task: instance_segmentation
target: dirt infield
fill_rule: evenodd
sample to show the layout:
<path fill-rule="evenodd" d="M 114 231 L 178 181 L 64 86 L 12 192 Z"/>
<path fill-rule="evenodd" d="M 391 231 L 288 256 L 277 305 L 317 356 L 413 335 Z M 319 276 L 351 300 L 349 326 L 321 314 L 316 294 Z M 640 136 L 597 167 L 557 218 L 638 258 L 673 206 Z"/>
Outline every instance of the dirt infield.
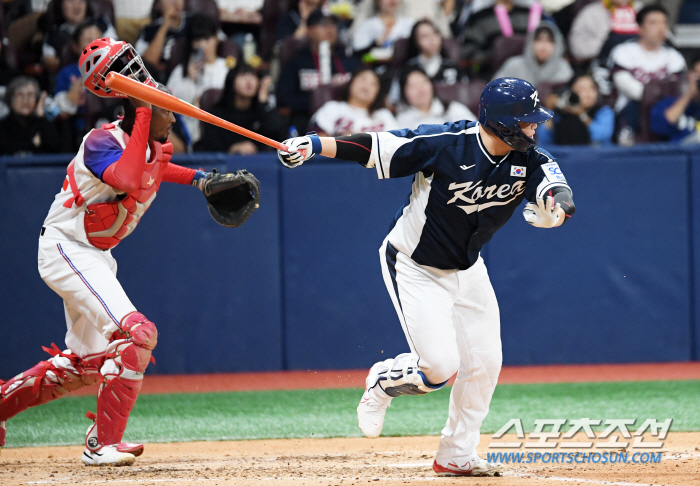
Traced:
<path fill-rule="evenodd" d="M 93 468 L 83 466 L 80 461 L 81 447 L 28 448 L 3 450 L 0 459 L 0 485 L 7 486 L 36 484 L 177 485 L 201 484 L 226 486 L 239 485 L 317 485 L 321 486 L 356 485 L 375 482 L 388 485 L 427 483 L 437 486 L 457 482 L 472 485 L 526 486 L 603 485 L 647 485 L 696 486 L 700 484 L 700 433 L 670 433 L 664 446 L 662 462 L 653 464 L 562 464 L 510 465 L 502 478 L 437 478 L 430 468 L 439 437 L 382 438 L 378 439 L 320 439 L 148 444 L 144 455 L 131 467 L 115 468 Z M 480 452 L 483 456 L 492 437 L 482 436 Z M 629 449 L 629 457 L 640 450 Z"/>

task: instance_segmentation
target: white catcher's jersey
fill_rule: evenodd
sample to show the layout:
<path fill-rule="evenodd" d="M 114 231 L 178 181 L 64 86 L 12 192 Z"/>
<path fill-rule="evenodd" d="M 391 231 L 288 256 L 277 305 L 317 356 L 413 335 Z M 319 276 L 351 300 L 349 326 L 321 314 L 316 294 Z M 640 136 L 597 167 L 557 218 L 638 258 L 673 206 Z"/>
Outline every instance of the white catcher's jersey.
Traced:
<path fill-rule="evenodd" d="M 120 158 L 128 140 L 128 136 L 121 129 L 118 123 L 114 123 L 113 128 L 94 129 L 85 136 L 76 157 L 73 159 L 75 180 L 80 193 L 85 198 L 85 205 L 116 200 L 121 193 L 102 181 L 101 176 L 105 169 Z M 84 227 L 84 208 L 72 204 L 70 208 L 65 208 L 64 203 L 74 198 L 67 175 L 62 188 L 56 196 L 50 208 L 43 225 L 54 238 L 63 238 L 89 245 Z M 149 206 L 144 205 L 135 212 L 134 217 L 138 219 Z M 147 148 L 146 160 L 150 159 L 150 148 Z"/>

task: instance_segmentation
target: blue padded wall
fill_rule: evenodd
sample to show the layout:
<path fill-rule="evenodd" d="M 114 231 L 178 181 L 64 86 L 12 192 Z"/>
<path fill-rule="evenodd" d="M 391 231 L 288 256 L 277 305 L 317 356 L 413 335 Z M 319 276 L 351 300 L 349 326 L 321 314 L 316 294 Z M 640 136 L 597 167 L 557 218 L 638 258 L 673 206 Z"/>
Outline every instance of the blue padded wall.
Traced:
<path fill-rule="evenodd" d="M 491 241 L 488 256 L 489 271 L 502 311 L 502 337 L 505 364 L 630 362 L 686 360 L 691 358 L 690 333 L 691 317 L 688 186 L 687 179 L 687 158 L 684 154 L 654 153 L 615 149 L 595 152 L 594 161 L 589 150 L 560 151 L 556 154 L 563 171 L 573 189 L 577 210 L 572 220 L 560 228 L 546 230 L 529 227 L 519 212 Z"/>

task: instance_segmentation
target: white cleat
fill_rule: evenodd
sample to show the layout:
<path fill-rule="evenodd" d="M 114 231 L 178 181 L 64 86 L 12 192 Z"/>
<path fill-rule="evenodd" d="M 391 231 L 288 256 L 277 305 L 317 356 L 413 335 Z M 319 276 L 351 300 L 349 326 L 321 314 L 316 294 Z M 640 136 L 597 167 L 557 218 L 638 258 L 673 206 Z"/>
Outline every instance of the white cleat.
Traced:
<path fill-rule="evenodd" d="M 466 476 L 483 477 L 502 476 L 504 469 L 502 463 L 492 463 L 482 459 L 477 454 L 473 454 L 464 458 L 455 458 L 445 461 L 445 464 L 438 463 L 437 458 L 434 462 L 433 469 L 439 476 Z"/>
<path fill-rule="evenodd" d="M 377 438 L 381 433 L 385 416 L 386 409 L 391 405 L 383 404 L 372 396 L 366 389 L 357 408 L 358 419 L 359 427 L 367 438 Z"/>
<path fill-rule="evenodd" d="M 82 459 L 85 465 L 92 466 L 124 466 L 131 465 L 135 462 L 135 457 L 133 454 L 124 452 L 119 452 L 116 445 L 110 445 L 108 446 L 104 446 L 96 451 L 92 451 L 86 448 L 82 455 Z"/>

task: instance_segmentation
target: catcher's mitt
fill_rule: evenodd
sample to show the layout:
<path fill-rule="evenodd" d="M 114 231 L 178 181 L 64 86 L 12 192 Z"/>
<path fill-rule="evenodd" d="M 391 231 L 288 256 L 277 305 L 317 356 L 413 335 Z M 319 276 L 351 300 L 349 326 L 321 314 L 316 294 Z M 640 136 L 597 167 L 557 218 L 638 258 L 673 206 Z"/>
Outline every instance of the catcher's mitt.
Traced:
<path fill-rule="evenodd" d="M 207 199 L 209 213 L 216 222 L 227 227 L 237 227 L 243 224 L 259 206 L 260 200 L 260 182 L 250 173 L 246 170 L 239 170 L 234 173 L 220 174 L 215 169 L 210 173 L 206 173 L 205 177 L 200 180 L 198 185 Z"/>

